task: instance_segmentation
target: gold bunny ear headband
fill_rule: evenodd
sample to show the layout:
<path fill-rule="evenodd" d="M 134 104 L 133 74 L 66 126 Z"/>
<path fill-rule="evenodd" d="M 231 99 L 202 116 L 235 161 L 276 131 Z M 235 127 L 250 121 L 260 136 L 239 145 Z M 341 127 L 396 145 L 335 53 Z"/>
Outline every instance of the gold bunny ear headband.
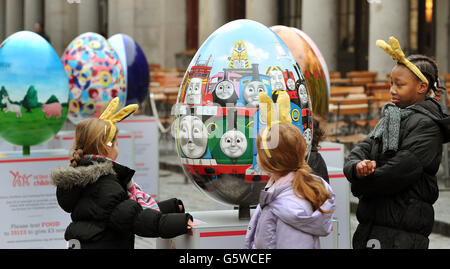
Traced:
<path fill-rule="evenodd" d="M 382 49 L 391 56 L 396 61 L 403 64 L 408 68 L 422 81 L 428 83 L 427 79 L 419 69 L 412 63 L 408 60 L 406 58 L 403 52 L 397 39 L 392 36 L 389 39 L 389 44 L 382 40 L 378 40 L 376 41 L 376 45 Z"/>
<path fill-rule="evenodd" d="M 272 126 L 281 122 L 291 123 L 290 110 L 290 100 L 289 96 L 286 91 L 280 91 L 278 95 L 277 101 L 278 107 L 278 116 L 279 120 L 272 121 L 272 117 L 276 114 L 275 106 L 271 98 L 264 92 L 260 93 L 259 96 L 260 110 L 261 114 L 265 117 L 267 122 L 267 126 L 264 130 L 262 134 L 262 146 L 267 156 L 271 159 L 271 155 L 267 143 L 267 136 L 269 131 Z"/>
<path fill-rule="evenodd" d="M 103 120 L 110 123 L 110 130 L 107 136 L 106 143 L 109 147 L 113 145 L 111 144 L 117 130 L 115 123 L 119 122 L 126 118 L 133 113 L 138 109 L 138 105 L 136 104 L 129 105 L 121 109 L 115 114 L 114 113 L 119 105 L 119 98 L 115 97 L 108 105 L 104 112 L 100 115 L 99 119 Z M 106 135 L 106 125 L 105 127 L 105 137 Z"/>

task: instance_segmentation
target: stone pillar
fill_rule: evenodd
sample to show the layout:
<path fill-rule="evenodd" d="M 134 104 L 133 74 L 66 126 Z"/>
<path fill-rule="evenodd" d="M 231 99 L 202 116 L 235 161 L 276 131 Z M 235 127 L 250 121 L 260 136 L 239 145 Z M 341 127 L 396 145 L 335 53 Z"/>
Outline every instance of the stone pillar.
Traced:
<path fill-rule="evenodd" d="M 252 20 L 259 22 L 269 27 L 277 24 L 278 7 L 277 2 L 279 1 L 269 0 L 246 0 L 246 9 L 245 7 L 246 18 Z"/>
<path fill-rule="evenodd" d="M 409 49 L 409 0 L 402 0 L 390 1 L 382 0 L 378 3 L 376 2 L 369 5 L 369 52 L 368 69 L 371 71 L 378 71 L 379 78 L 385 78 L 385 75 L 391 72 L 393 67 L 395 64 L 390 56 L 376 46 L 376 40 L 381 39 L 387 42 L 390 36 L 393 36 L 398 39 L 401 46 L 404 51 Z"/>
<path fill-rule="evenodd" d="M 51 43 L 58 55 L 61 55 L 67 44 L 66 43 L 64 37 L 64 31 L 67 29 L 64 29 L 64 21 L 66 13 L 65 10 L 65 6 L 68 2 L 57 0 L 45 0 L 44 10 L 44 14 L 46 25 L 45 29 L 46 33 L 50 36 Z"/>
<path fill-rule="evenodd" d="M 337 63 L 338 43 L 338 1 L 332 0 L 302 0 L 302 29 L 317 45 L 325 60 L 329 71 L 336 71 L 338 67 Z"/>
<path fill-rule="evenodd" d="M 119 23 L 117 19 L 118 9 L 118 0 L 108 0 L 108 37 L 109 37 L 117 33 L 119 33 Z"/>
<path fill-rule="evenodd" d="M 6 37 L 10 36 L 16 32 L 23 30 L 23 0 L 6 0 Z"/>
<path fill-rule="evenodd" d="M 141 10 L 135 7 L 136 5 L 135 0 L 129 0 L 125 1 L 117 0 L 108 0 L 108 37 L 118 33 L 123 33 L 133 37 L 135 29 L 135 20 L 139 19 L 139 15 L 135 14 Z M 158 20 L 152 14 L 147 17 L 143 14 L 145 19 L 149 21 Z M 141 2 L 142 5 L 150 4 L 154 4 L 155 1 L 147 1 Z M 145 7 L 140 8 L 148 11 Z"/>
<path fill-rule="evenodd" d="M 98 33 L 100 28 L 99 25 L 99 4 L 97 0 L 90 0 L 86 1 L 81 1 L 78 5 L 77 3 L 78 9 L 78 34 L 86 33 L 87 32 L 91 32 Z"/>
<path fill-rule="evenodd" d="M 450 73 L 450 63 L 449 59 L 450 55 L 450 46 L 448 45 L 450 41 L 450 5 L 449 1 L 436 1 L 436 12 L 435 16 L 436 22 L 436 60 L 438 64 L 440 74 L 441 73 Z"/>
<path fill-rule="evenodd" d="M 43 0 L 24 0 L 24 29 L 30 31 L 35 31 L 35 23 L 40 23 L 43 27 Z"/>
<path fill-rule="evenodd" d="M 226 23 L 227 16 L 226 12 L 227 8 L 226 5 L 226 1 L 220 0 L 199 0 L 199 21 L 198 25 L 199 47 L 209 36 L 209 35 Z"/>
<path fill-rule="evenodd" d="M 6 6 L 6 0 L 0 0 L 0 45 L 6 37 L 6 16 L 6 10 L 5 12 Z"/>
<path fill-rule="evenodd" d="M 176 53 L 186 50 L 186 1 L 170 0 L 161 0 L 161 6 L 162 14 L 166 14 L 160 17 L 161 21 L 161 40 L 160 49 L 163 56 L 161 67 L 173 68 L 176 67 Z"/>

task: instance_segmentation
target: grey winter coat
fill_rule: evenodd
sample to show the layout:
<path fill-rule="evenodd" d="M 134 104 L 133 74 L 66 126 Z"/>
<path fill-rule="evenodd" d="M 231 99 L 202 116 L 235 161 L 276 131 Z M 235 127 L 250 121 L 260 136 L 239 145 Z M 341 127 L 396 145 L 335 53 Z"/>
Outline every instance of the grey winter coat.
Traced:
<path fill-rule="evenodd" d="M 277 186 L 275 185 L 266 190 L 261 191 L 259 203 L 250 221 L 246 235 L 245 244 L 245 248 L 268 249 L 307 249 L 320 249 L 319 236 L 327 236 L 331 231 L 331 226 L 333 214 L 324 214 L 317 210 L 313 210 L 311 203 L 306 200 L 298 198 L 294 193 L 292 186 L 292 181 L 285 184 Z M 335 195 L 330 187 L 322 178 L 314 176 L 318 179 L 322 181 L 331 197 L 321 207 L 324 211 L 335 210 Z M 293 171 L 285 177 L 293 177 Z"/>

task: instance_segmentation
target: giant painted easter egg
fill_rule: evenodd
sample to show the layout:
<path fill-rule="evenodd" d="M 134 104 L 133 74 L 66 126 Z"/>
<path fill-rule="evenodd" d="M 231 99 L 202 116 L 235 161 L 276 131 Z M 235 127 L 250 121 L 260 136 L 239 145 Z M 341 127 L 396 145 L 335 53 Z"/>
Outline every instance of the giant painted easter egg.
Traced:
<path fill-rule="evenodd" d="M 260 170 L 257 163 L 256 136 L 265 126 L 265 121 L 259 114 L 259 93 L 264 92 L 276 102 L 279 92 L 286 91 L 290 98 L 290 111 L 292 123 L 301 130 L 310 149 L 312 133 L 312 116 L 310 102 L 305 81 L 299 66 L 282 40 L 266 26 L 250 20 L 237 20 L 226 24 L 212 33 L 199 49 L 188 67 L 180 88 L 175 110 L 174 133 L 182 166 L 187 176 L 206 194 L 219 202 L 246 207 L 257 204 L 260 190 L 266 185 L 269 176 Z"/>
<path fill-rule="evenodd" d="M 144 53 L 138 44 L 130 36 L 123 34 L 117 34 L 110 37 L 108 41 L 117 53 L 124 68 L 124 74 L 126 78 L 127 97 L 126 104 L 140 104 L 144 99 L 148 93 L 150 78 L 150 72 L 148 63 Z"/>
<path fill-rule="evenodd" d="M 300 30 L 292 27 L 280 26 L 272 26 L 271 29 L 284 41 L 299 65 L 306 80 L 306 84 L 310 94 L 313 111 L 314 114 L 326 117 L 328 113 L 328 104 L 330 89 L 330 81 L 328 69 L 325 61 L 320 51 L 312 39 L 307 34 Z"/>
<path fill-rule="evenodd" d="M 68 76 L 70 85 L 69 102 L 69 119 L 75 124 L 86 118 L 95 117 L 99 117 L 102 112 L 113 98 L 119 97 L 120 103 L 120 108 L 124 106 L 126 99 L 126 83 L 123 71 L 123 67 L 117 54 L 104 37 L 95 33 L 89 32 L 76 37 L 69 45 L 64 52 L 61 59 Z"/>
<path fill-rule="evenodd" d="M 22 31 L 9 36 L 0 46 L 0 136 L 10 143 L 18 145 L 29 146 L 40 144 L 51 138 L 60 130 L 66 119 L 68 111 L 68 103 L 69 85 L 66 73 L 60 59 L 50 44 L 38 34 L 27 31 Z"/>

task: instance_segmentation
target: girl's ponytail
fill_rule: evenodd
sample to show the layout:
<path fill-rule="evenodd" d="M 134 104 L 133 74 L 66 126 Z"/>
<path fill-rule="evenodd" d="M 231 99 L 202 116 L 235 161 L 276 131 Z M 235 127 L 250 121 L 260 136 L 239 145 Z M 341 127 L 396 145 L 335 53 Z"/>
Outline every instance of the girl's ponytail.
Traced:
<path fill-rule="evenodd" d="M 321 179 L 314 177 L 311 173 L 312 171 L 305 159 L 307 146 L 304 137 L 298 128 L 289 123 L 279 123 L 277 128 L 272 128 L 267 135 L 268 142 L 273 137 L 277 137 L 278 144 L 276 148 L 270 151 L 271 155 L 270 157 L 262 147 L 262 138 L 261 131 L 258 135 L 256 143 L 258 152 L 258 164 L 261 169 L 271 174 L 277 178 L 284 176 L 295 170 L 295 175 L 292 183 L 292 187 L 295 195 L 300 198 L 309 201 L 312 205 L 314 209 L 326 214 L 332 213 L 329 211 L 323 211 L 320 207 L 332 196 L 327 190 Z"/>
<path fill-rule="evenodd" d="M 296 196 L 302 199 L 309 201 L 313 206 L 313 210 L 319 210 L 321 213 L 326 214 L 332 213 L 332 211 L 325 211 L 320 208 L 330 197 L 330 195 L 326 189 L 323 183 L 318 179 L 311 175 L 311 169 L 305 162 L 300 168 L 295 171 L 295 175 L 292 184 L 293 189 Z"/>

